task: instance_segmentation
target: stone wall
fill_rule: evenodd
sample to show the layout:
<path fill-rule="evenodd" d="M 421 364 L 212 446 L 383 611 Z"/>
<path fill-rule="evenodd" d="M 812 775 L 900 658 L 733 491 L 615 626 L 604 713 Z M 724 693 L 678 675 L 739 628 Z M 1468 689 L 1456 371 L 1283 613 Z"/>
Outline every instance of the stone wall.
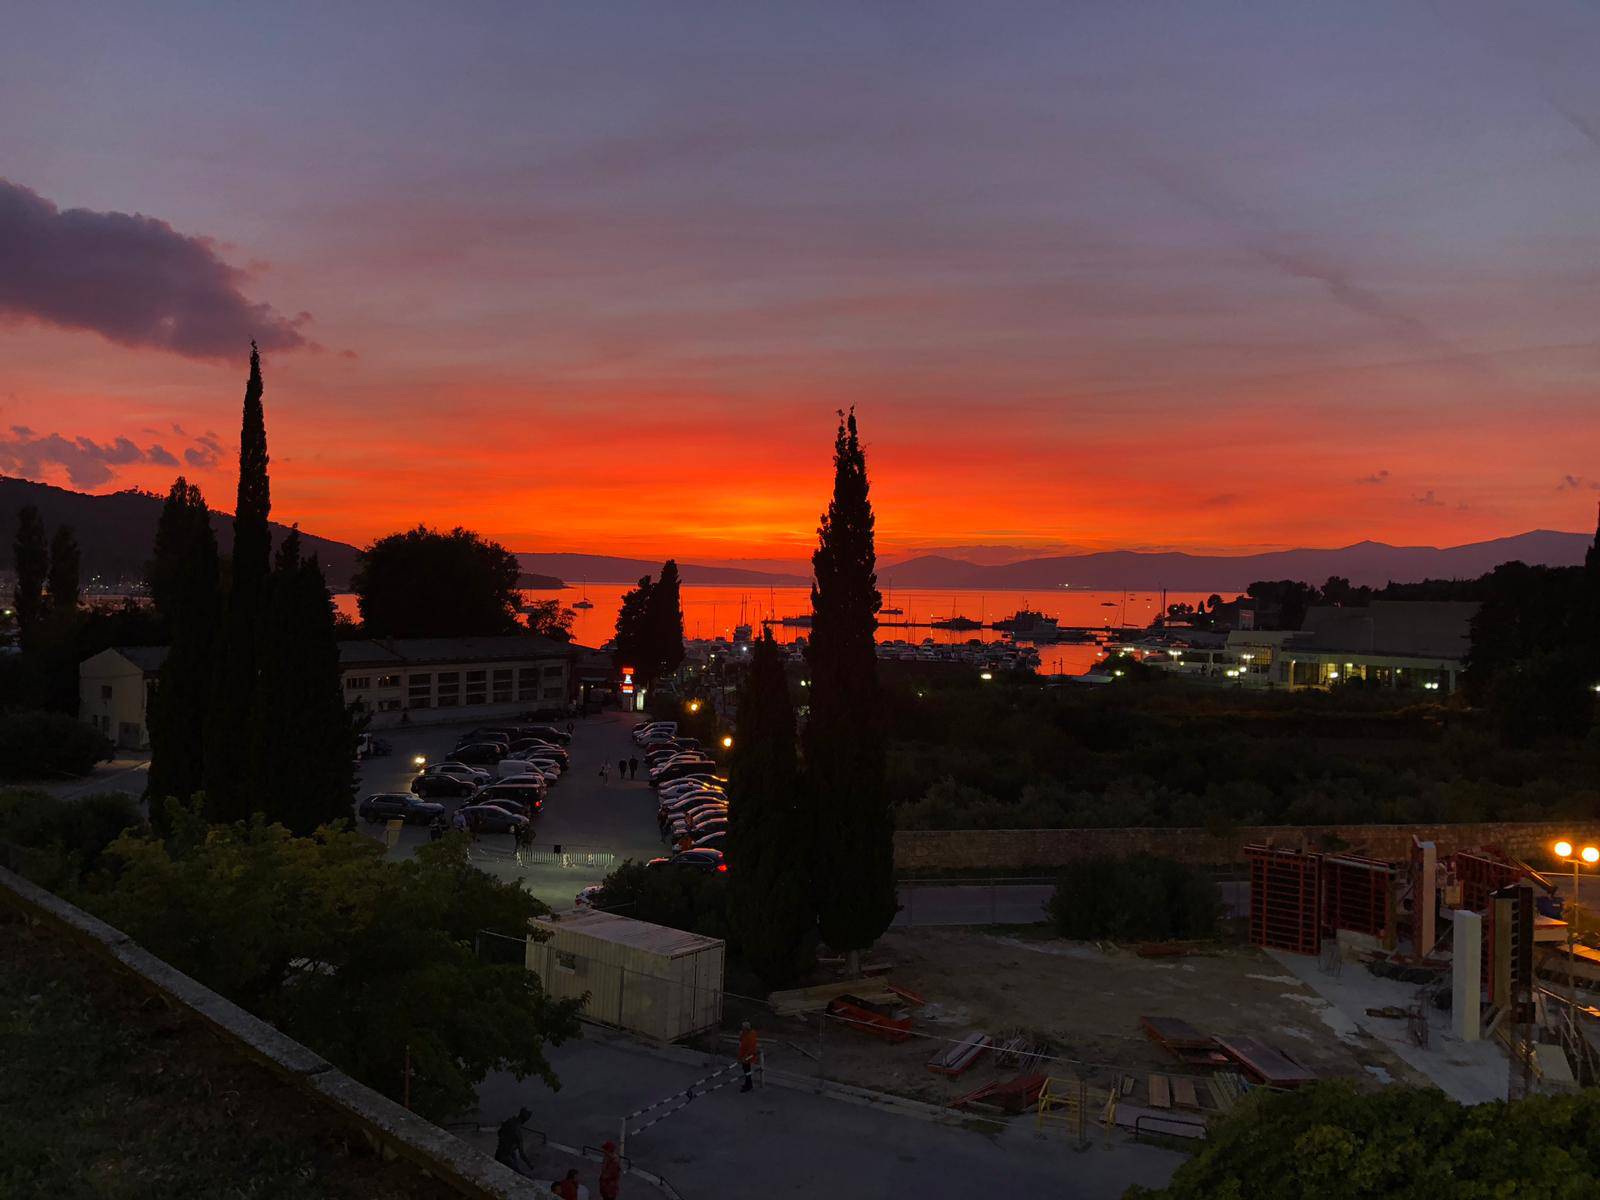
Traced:
<path fill-rule="evenodd" d="M 1491 823 L 1448 825 L 1248 826 L 1219 836 L 1198 828 L 1143 828 L 919 831 L 898 831 L 895 835 L 895 865 L 902 872 L 1049 870 L 1088 856 L 1157 856 L 1207 866 L 1244 863 L 1243 846 L 1254 842 L 1309 849 L 1337 848 L 1383 860 L 1398 861 L 1409 857 L 1412 836 L 1437 843 L 1440 855 L 1492 845 L 1539 868 L 1551 866 L 1549 844 L 1562 837 L 1600 845 L 1600 822 L 1580 823 Z"/>

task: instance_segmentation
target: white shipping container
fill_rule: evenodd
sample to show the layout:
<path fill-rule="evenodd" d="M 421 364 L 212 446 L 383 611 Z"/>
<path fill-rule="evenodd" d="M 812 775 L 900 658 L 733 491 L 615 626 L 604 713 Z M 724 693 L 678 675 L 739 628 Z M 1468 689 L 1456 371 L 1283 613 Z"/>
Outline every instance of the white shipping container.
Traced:
<path fill-rule="evenodd" d="M 593 909 L 578 909 L 533 920 L 535 930 L 549 935 L 545 941 L 528 940 L 526 967 L 538 974 L 547 993 L 560 1000 L 589 994 L 583 1012 L 590 1018 L 667 1042 L 717 1025 L 721 1020 L 724 982 L 725 942 Z"/>

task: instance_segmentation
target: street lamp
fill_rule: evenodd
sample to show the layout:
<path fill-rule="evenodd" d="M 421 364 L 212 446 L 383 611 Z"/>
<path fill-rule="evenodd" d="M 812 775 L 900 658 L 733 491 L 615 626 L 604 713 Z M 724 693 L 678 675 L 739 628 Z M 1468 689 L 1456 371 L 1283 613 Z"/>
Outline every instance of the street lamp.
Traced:
<path fill-rule="evenodd" d="M 721 743 L 724 749 L 731 749 L 734 738 L 730 735 L 724 735 L 721 741 Z"/>
<path fill-rule="evenodd" d="M 1567 943 L 1569 954 L 1569 1001 L 1575 1010 L 1577 1004 L 1575 974 L 1576 948 L 1575 928 L 1579 904 L 1580 868 L 1582 864 L 1593 865 L 1600 861 L 1600 849 L 1592 845 L 1585 846 L 1576 853 L 1573 843 L 1565 839 L 1560 839 L 1551 847 L 1556 858 L 1564 862 L 1570 862 L 1573 868 L 1573 882 L 1572 911 L 1567 916 Z"/>
<path fill-rule="evenodd" d="M 701 705 L 699 700 L 691 700 L 688 704 L 688 710 L 691 714 L 696 713 L 699 711 Z"/>
<path fill-rule="evenodd" d="M 413 764 L 419 768 L 425 766 L 427 759 L 425 755 L 418 754 L 413 757 Z"/>

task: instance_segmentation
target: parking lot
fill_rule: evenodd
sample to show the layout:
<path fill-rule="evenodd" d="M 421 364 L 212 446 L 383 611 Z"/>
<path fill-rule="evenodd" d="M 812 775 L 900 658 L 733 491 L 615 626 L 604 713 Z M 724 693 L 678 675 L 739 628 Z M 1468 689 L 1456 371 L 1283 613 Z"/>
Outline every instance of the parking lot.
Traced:
<path fill-rule="evenodd" d="M 475 863 L 500 879 L 521 881 L 536 897 L 557 909 L 571 908 L 575 892 L 587 885 L 600 882 L 614 865 L 628 858 L 643 860 L 665 853 L 656 824 L 656 794 L 645 781 L 642 763 L 638 780 L 618 781 L 617 761 L 639 753 L 629 734 L 638 718 L 626 713 L 607 713 L 577 719 L 570 748 L 571 767 L 549 791 L 542 812 L 534 820 L 534 862 L 518 866 L 510 834 L 482 834 L 472 848 Z M 416 773 L 415 756 L 424 754 L 430 763 L 445 759 L 461 735 L 494 719 L 481 718 L 445 725 L 407 726 L 377 731 L 392 747 L 392 753 L 362 762 L 357 797 L 377 792 L 407 792 Z M 406 858 L 430 836 L 425 827 L 408 825 L 402 829 L 392 856 Z M 379 839 L 385 836 L 384 825 L 359 822 L 357 826 Z M 610 780 L 600 779 L 601 763 L 610 763 Z M 458 801 L 441 800 L 449 813 Z"/>

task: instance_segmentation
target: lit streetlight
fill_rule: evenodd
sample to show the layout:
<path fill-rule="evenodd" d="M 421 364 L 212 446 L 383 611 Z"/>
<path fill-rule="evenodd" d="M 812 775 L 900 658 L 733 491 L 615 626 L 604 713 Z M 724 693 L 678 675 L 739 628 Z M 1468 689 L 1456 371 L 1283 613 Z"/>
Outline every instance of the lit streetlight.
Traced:
<path fill-rule="evenodd" d="M 1573 870 L 1573 890 L 1571 912 L 1566 914 L 1567 940 L 1569 955 L 1569 1001 L 1575 1009 L 1577 1004 L 1575 974 L 1576 952 L 1576 924 L 1579 906 L 1580 866 L 1584 864 L 1592 866 L 1600 861 L 1600 849 L 1592 845 L 1585 846 L 1575 853 L 1575 847 L 1571 841 L 1563 839 L 1554 843 L 1551 849 L 1558 860 L 1571 863 Z"/>
<path fill-rule="evenodd" d="M 730 735 L 724 735 L 721 741 L 721 743 L 724 749 L 732 749 L 734 738 Z"/>
<path fill-rule="evenodd" d="M 688 710 L 691 714 L 698 712 L 701 706 L 701 702 L 698 699 L 689 701 L 687 706 Z"/>

